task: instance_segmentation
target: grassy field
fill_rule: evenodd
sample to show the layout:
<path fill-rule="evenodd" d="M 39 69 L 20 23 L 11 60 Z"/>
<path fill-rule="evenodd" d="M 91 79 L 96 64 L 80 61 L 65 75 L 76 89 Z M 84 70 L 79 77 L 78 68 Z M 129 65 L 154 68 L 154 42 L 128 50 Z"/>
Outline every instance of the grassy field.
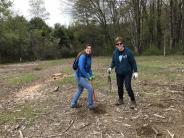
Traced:
<path fill-rule="evenodd" d="M 76 90 L 76 86 L 73 75 L 72 64 L 73 59 L 67 59 L 33 62 L 18 64 L 12 64 L 0 65 L 0 137 L 14 137 L 16 138 L 21 136 L 26 137 L 93 137 L 105 137 L 146 138 L 156 138 L 154 137 L 164 138 L 173 136 L 177 138 L 182 138 L 184 135 L 184 104 L 184 56 L 170 56 L 166 57 L 156 56 L 147 56 L 143 57 L 136 57 L 139 74 L 138 80 L 133 80 L 132 82 L 134 91 L 138 105 L 136 109 L 133 110 L 128 107 L 129 99 L 127 94 L 125 91 L 125 104 L 117 107 L 114 104 L 117 99 L 117 90 L 115 73 L 111 73 L 112 83 L 112 92 L 109 91 L 109 87 L 106 70 L 112 59 L 105 57 L 97 57 L 93 58 L 93 71 L 96 77 L 93 84 L 97 97 L 97 109 L 94 111 L 89 111 L 86 106 L 87 105 L 86 100 L 87 93 L 85 90 L 79 101 L 80 108 L 75 109 L 71 109 L 69 105 L 72 96 Z"/>

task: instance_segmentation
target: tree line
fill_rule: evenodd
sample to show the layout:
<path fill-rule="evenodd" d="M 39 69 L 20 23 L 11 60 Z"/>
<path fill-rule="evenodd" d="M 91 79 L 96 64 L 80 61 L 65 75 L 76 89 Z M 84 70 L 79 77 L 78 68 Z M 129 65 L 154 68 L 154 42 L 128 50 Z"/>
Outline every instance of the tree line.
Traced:
<path fill-rule="evenodd" d="M 43 0 L 30 0 L 31 9 L 30 10 L 32 17 L 29 21 L 24 17 L 13 13 L 10 9 L 12 6 L 12 1 L 8 0 L 1 0 L 0 5 L 0 62 L 11 62 L 50 59 L 64 58 L 74 56 L 82 49 L 85 43 L 91 43 L 93 46 L 93 54 L 97 56 L 111 55 L 114 48 L 114 38 L 119 35 L 123 37 L 126 45 L 132 49 L 137 55 L 155 55 L 184 54 L 184 0 L 76 0 L 68 1 L 71 5 L 71 13 L 73 16 L 73 22 L 70 26 L 66 27 L 58 23 L 57 23 L 52 27 L 48 26 L 45 21 L 48 19 L 49 14 L 46 10 L 43 5 L 44 4 Z"/>
<path fill-rule="evenodd" d="M 109 45 L 113 46 L 114 37 L 118 35 L 122 35 L 127 42 L 134 50 L 138 55 L 145 54 L 171 54 L 178 53 L 183 54 L 184 50 L 184 0 L 74 0 L 74 8 L 73 13 L 76 20 L 83 24 L 87 26 L 93 23 L 100 26 L 103 31 L 104 37 L 106 41 L 106 46 L 109 47 Z"/>

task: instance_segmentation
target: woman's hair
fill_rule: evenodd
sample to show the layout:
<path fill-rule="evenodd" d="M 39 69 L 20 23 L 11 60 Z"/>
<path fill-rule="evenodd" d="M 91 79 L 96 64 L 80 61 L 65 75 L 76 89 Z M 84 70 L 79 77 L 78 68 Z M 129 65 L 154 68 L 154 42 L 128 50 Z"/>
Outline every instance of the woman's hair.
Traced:
<path fill-rule="evenodd" d="M 77 57 L 78 57 L 82 54 L 86 55 L 86 54 L 85 50 L 83 50 L 82 51 L 78 53 Z M 85 49 L 89 46 L 91 47 L 91 44 L 87 43 L 86 45 L 85 43 L 84 49 Z"/>
<path fill-rule="evenodd" d="M 115 38 L 115 43 L 119 42 L 123 42 L 123 38 L 119 36 Z"/>

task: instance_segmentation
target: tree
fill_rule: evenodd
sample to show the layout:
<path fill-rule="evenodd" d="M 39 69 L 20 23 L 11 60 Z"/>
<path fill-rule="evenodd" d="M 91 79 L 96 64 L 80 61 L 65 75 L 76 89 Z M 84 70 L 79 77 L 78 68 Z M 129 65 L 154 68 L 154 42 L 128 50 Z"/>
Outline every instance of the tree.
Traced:
<path fill-rule="evenodd" d="M 0 3 L 0 20 L 1 20 L 5 17 L 7 17 L 10 13 L 10 9 L 8 8 L 12 6 L 12 2 L 8 0 L 1 0 Z"/>
<path fill-rule="evenodd" d="M 184 15 L 183 8 L 184 4 L 183 6 L 184 2 L 181 0 L 170 0 L 170 21 L 171 39 L 170 37 L 171 41 L 171 48 L 175 48 L 178 44 L 179 46 L 179 42 L 181 38 L 181 31 L 182 23 L 182 19 Z"/>
<path fill-rule="evenodd" d="M 18 61 L 21 59 L 27 57 L 26 52 L 28 45 L 28 30 L 27 25 L 28 23 L 24 17 L 20 16 L 15 16 L 17 17 L 8 17 L 8 19 L 2 24 L 3 30 L 2 30 L 3 32 L 1 36 L 0 45 L 0 53 L 2 60 Z"/>
<path fill-rule="evenodd" d="M 162 39 L 163 39 L 162 37 L 162 33 L 161 18 L 161 14 L 162 4 L 162 0 L 157 0 L 157 46 L 160 50 L 161 49 Z"/>
<path fill-rule="evenodd" d="M 142 1 L 138 0 L 132 0 L 130 4 L 132 5 L 131 8 L 132 6 L 131 13 L 132 11 L 132 16 L 130 16 L 134 18 L 132 19 L 133 23 L 132 32 L 133 33 L 135 32 L 133 39 L 134 39 L 133 42 L 135 43 L 133 43 L 135 50 L 138 54 L 141 54 L 142 50 L 141 52 L 141 42 L 140 44 L 141 38 L 141 6 L 140 2 Z"/>
<path fill-rule="evenodd" d="M 48 19 L 49 18 L 49 14 L 46 10 L 44 1 L 42 0 L 29 0 L 30 9 L 29 10 L 31 17 L 34 18 L 35 17 L 40 18 L 44 20 Z"/>
<path fill-rule="evenodd" d="M 51 30 L 45 22 L 45 21 L 40 18 L 36 17 L 34 18 L 32 18 L 29 23 L 29 35 L 31 50 L 30 50 L 33 55 L 34 58 L 37 59 L 42 59 L 43 57 L 42 52 L 46 44 L 46 40 L 47 40 L 50 34 Z"/>

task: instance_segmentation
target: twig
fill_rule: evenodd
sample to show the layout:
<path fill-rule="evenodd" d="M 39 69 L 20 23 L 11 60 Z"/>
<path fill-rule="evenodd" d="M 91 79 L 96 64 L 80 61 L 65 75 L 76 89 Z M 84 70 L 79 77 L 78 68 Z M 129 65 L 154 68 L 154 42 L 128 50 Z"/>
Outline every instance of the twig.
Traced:
<path fill-rule="evenodd" d="M 21 130 L 19 130 L 20 138 L 23 138 L 23 135 Z"/>
<path fill-rule="evenodd" d="M 159 117 L 164 119 L 166 117 L 156 114 L 154 114 L 154 116 Z"/>
<path fill-rule="evenodd" d="M 123 133 L 121 132 L 122 137 L 124 138 L 125 137 Z"/>
<path fill-rule="evenodd" d="M 69 121 L 71 122 L 67 129 L 61 133 L 66 133 L 70 128 L 73 124 L 74 122 L 74 120 L 71 120 L 73 121 Z"/>
<path fill-rule="evenodd" d="M 154 131 L 157 136 L 159 134 L 157 128 L 156 130 L 153 126 L 152 128 Z"/>
<path fill-rule="evenodd" d="M 90 125 L 92 123 L 88 123 L 88 124 L 83 125 L 85 126 L 80 127 L 80 129 L 86 128 L 85 127 Z"/>
<path fill-rule="evenodd" d="M 69 125 L 66 130 L 65 130 L 61 133 L 60 134 L 47 136 L 47 138 L 56 137 L 57 136 L 61 136 L 68 131 L 73 124 L 74 122 L 74 120 L 71 120 Z"/>
<path fill-rule="evenodd" d="M 174 138 L 175 134 L 172 134 L 168 129 L 167 131 L 171 137 L 172 138 Z"/>
<path fill-rule="evenodd" d="M 127 124 L 121 124 L 126 127 L 131 127 L 131 125 Z"/>

